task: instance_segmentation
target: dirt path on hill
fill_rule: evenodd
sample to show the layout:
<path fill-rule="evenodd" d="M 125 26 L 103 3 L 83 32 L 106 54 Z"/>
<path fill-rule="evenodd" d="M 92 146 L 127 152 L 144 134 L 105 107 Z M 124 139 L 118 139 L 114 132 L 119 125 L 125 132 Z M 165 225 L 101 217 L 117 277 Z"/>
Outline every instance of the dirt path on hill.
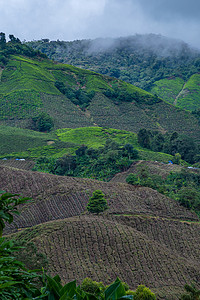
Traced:
<path fill-rule="evenodd" d="M 1 83 L 1 79 L 3 70 L 0 68 L 0 81 Z"/>
<path fill-rule="evenodd" d="M 183 86 L 180 92 L 179 93 L 176 97 L 173 104 L 174 105 L 176 106 L 177 105 L 177 101 L 180 96 L 185 92 L 184 89 L 187 82 L 183 85 Z"/>

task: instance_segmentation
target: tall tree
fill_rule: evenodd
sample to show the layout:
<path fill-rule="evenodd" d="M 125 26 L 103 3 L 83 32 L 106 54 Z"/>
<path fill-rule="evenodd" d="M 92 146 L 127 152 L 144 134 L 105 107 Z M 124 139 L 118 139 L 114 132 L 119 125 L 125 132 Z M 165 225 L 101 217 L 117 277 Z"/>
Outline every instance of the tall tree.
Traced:
<path fill-rule="evenodd" d="M 5 33 L 1 32 L 0 33 L 0 46 L 2 49 L 5 48 L 6 44 L 6 40 Z"/>

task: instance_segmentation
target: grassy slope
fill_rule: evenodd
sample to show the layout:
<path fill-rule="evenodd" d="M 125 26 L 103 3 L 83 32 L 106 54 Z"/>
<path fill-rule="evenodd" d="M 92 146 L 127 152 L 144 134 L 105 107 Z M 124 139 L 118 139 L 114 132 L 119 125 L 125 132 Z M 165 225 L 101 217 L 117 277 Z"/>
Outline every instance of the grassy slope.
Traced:
<path fill-rule="evenodd" d="M 0 126 L 0 140 L 1 138 L 0 153 L 2 155 L 7 154 L 13 152 L 20 152 L 24 150 L 24 149 L 33 148 L 35 147 L 47 145 L 47 142 L 51 140 L 53 141 L 56 139 L 55 135 L 48 133 L 40 133 L 35 131 L 13 127 L 5 126 Z"/>
<path fill-rule="evenodd" d="M 0 136 L 1 140 L 0 151 L 0 158 L 8 157 L 13 158 L 26 158 L 30 159 L 32 158 L 36 158 L 40 156 L 52 156 L 59 157 L 66 153 L 71 153 L 77 146 L 70 142 L 63 142 L 58 139 L 56 133 L 44 133 L 38 132 L 31 130 L 13 127 L 5 126 L 0 126 Z"/>
<path fill-rule="evenodd" d="M 2 80 L 0 83 L 0 102 L 1 110 L 0 114 L 1 118 L 0 124 L 25 127 L 29 126 L 29 121 L 31 117 L 36 115 L 41 111 L 46 111 L 53 117 L 55 124 L 55 128 L 61 128 L 68 127 L 73 128 L 91 126 L 95 125 L 104 126 L 136 132 L 143 127 L 164 131 L 176 131 L 194 136 L 198 140 L 200 136 L 200 128 L 196 119 L 187 112 L 182 111 L 171 106 L 162 101 L 152 105 L 148 105 L 152 98 L 151 94 L 131 85 L 119 80 L 88 71 L 79 69 L 68 65 L 54 63 L 46 59 L 40 60 L 30 59 L 20 56 L 13 56 L 2 73 Z M 82 110 L 59 92 L 54 85 L 55 81 L 62 81 L 66 87 L 70 87 L 74 90 L 80 89 L 89 92 L 93 89 L 96 93 L 86 111 Z M 115 91 L 117 88 L 135 96 L 136 101 L 116 103 L 102 94 L 106 90 Z M 142 102 L 137 102 L 137 98 L 137 94 L 142 100 Z"/>
<path fill-rule="evenodd" d="M 167 79 L 163 79 L 155 82 L 154 85 L 151 90 L 152 93 L 156 93 L 158 96 L 162 98 L 168 102 L 176 105 L 177 106 L 190 111 L 200 108 L 200 74 L 193 74 L 186 82 L 182 79 L 178 77 L 171 77 Z"/>
<path fill-rule="evenodd" d="M 184 134 L 193 136 L 197 142 L 200 141 L 200 127 L 196 118 L 191 116 L 189 112 L 184 111 L 162 101 L 162 102 L 151 105 L 144 105 L 146 104 L 139 105 L 133 102 L 131 103 L 125 103 L 123 102 L 116 106 L 112 101 L 105 97 L 100 94 L 95 96 L 88 108 L 93 119 L 100 126 L 113 127 L 111 128 L 122 129 L 137 132 L 142 128 L 146 128 L 163 132 L 169 131 L 170 132 L 176 131 Z"/>
<path fill-rule="evenodd" d="M 32 242 L 37 245 L 39 251 L 46 255 L 49 263 L 48 269 L 52 274 L 60 273 L 65 282 L 77 278 L 80 282 L 86 275 L 96 280 L 104 279 L 105 283 L 111 282 L 117 275 L 133 288 L 142 282 L 154 290 L 165 299 L 176 299 L 185 282 L 199 279 L 199 224 L 195 215 L 168 198 L 149 188 L 131 186 L 119 183 L 104 183 L 93 180 L 64 177 L 25 171 L 16 170 L 0 167 L 0 175 L 1 189 L 33 197 L 33 202 L 23 205 L 21 216 L 16 216 L 14 223 L 7 226 L 7 232 L 21 230 L 15 237 L 21 241 Z M 81 215 L 84 211 L 88 200 L 92 192 L 97 189 L 101 189 L 105 193 L 110 209 L 102 216 L 95 216 Z M 22 228 L 37 225 L 24 231 Z"/>
<path fill-rule="evenodd" d="M 181 107 L 186 109 L 191 110 L 199 109 L 200 107 L 200 74 L 195 74 L 190 77 L 190 78 L 185 84 L 181 94 L 179 96 L 177 100 L 177 105 Z"/>
<path fill-rule="evenodd" d="M 108 128 L 94 127 L 88 127 L 86 128 L 80 128 L 74 129 L 68 128 L 64 129 L 60 129 L 56 132 L 58 136 L 61 141 L 67 142 L 71 141 L 71 142 L 79 144 L 79 145 L 84 144 L 88 146 L 89 147 L 98 148 L 104 144 L 106 144 L 105 143 L 107 139 L 111 139 L 117 142 L 118 143 L 124 143 L 122 144 L 130 143 L 134 146 L 138 146 L 137 139 L 137 135 L 134 133 L 123 130 L 112 129 Z"/>
<path fill-rule="evenodd" d="M 172 104 L 174 103 L 176 97 L 182 89 L 185 82 L 184 81 L 184 80 L 178 77 L 169 77 L 171 78 L 163 79 L 156 81 L 151 89 L 152 94 L 156 94 L 163 99 Z"/>
<path fill-rule="evenodd" d="M 198 277 L 199 270 L 198 261 L 199 224 L 191 224 L 170 220 L 140 216 L 124 217 L 118 217 L 107 220 L 105 218 L 89 216 L 82 216 L 47 223 L 21 232 L 15 237 L 20 240 L 24 239 L 27 242 L 32 242 L 37 245 L 39 251 L 45 254 L 49 263 L 48 270 L 52 274 L 59 273 L 65 282 L 76 279 L 80 282 L 83 278 L 88 277 L 98 281 L 102 281 L 107 284 L 111 282 L 118 276 L 124 281 L 128 283 L 132 289 L 135 289 L 141 282 L 157 293 L 159 299 L 178 299 L 184 283 Z M 196 242 L 188 243 L 188 238 L 197 240 Z M 180 245 L 186 246 L 184 254 Z M 187 255 L 192 257 L 189 261 Z M 162 236 L 159 235 L 162 230 Z"/>
<path fill-rule="evenodd" d="M 57 61 L 67 62 L 78 67 L 92 70 L 104 74 L 116 77 L 140 87 L 148 90 L 152 87 L 152 92 L 156 92 L 160 97 L 171 103 L 178 95 L 184 84 L 190 78 L 191 74 L 197 74 L 199 71 L 199 52 L 192 49 L 187 45 L 180 41 L 166 39 L 165 37 L 153 35 L 133 36 L 116 39 L 82 40 L 70 42 L 60 42 L 52 41 L 51 42 L 37 41 L 28 43 L 34 48 L 39 49 L 49 57 Z M 178 106 L 189 110 L 200 107 L 198 99 L 199 87 L 190 90 L 190 92 L 182 103 L 178 103 Z M 174 80 L 169 80 L 171 78 Z"/>
<path fill-rule="evenodd" d="M 86 127 L 73 129 L 71 128 L 59 129 L 51 133 L 41 133 L 29 130 L 22 129 L 4 126 L 0 126 L 1 147 L 0 148 L 0 158 L 8 157 L 9 158 L 23 158 L 34 159 L 43 156 L 57 158 L 62 156 L 65 154 L 74 154 L 77 149 L 83 144 L 87 145 L 90 148 L 98 148 L 104 145 L 107 139 L 111 139 L 124 145 L 128 143 L 132 144 L 138 151 L 141 159 L 168 162 L 173 156 L 163 153 L 158 153 L 145 149 L 141 148 L 137 142 L 137 136 L 135 133 L 121 130 L 97 127 Z M 13 145 L 9 142 L 13 140 Z"/>

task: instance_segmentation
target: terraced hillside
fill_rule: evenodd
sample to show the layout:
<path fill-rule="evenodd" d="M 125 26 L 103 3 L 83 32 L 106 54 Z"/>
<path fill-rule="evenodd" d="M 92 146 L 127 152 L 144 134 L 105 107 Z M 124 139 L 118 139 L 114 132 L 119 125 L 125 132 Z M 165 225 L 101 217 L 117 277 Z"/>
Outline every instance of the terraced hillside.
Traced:
<path fill-rule="evenodd" d="M 43 40 L 27 43 L 32 47 L 41 51 L 54 60 L 71 64 L 78 67 L 95 71 L 104 74 L 115 77 L 157 94 L 160 97 L 177 106 L 191 111 L 200 108 L 199 96 L 200 90 L 199 84 L 200 84 L 199 74 L 200 70 L 200 51 L 193 49 L 188 45 L 182 41 L 168 38 L 160 35 L 150 34 L 142 35 L 138 35 L 126 37 L 89 40 L 77 40 L 72 42 Z"/>
<path fill-rule="evenodd" d="M 172 76 L 168 78 L 159 80 L 160 81 L 156 81 L 151 89 L 151 93 L 156 93 L 160 97 L 168 102 L 173 104 L 176 106 L 192 111 L 194 111 L 200 108 L 200 74 L 198 73 L 192 75 L 189 79 L 185 81 L 181 78 Z"/>
<path fill-rule="evenodd" d="M 167 131 L 171 132 L 175 131 L 193 136 L 196 140 L 200 140 L 200 127 L 196 118 L 188 112 L 176 108 L 157 97 L 130 84 L 124 82 L 118 79 L 105 76 L 89 71 L 76 68 L 69 65 L 55 63 L 47 59 L 41 58 L 30 58 L 18 55 L 11 55 L 7 63 L 3 68 L 0 85 L 0 124 L 20 127 L 25 128 L 31 128 L 31 120 L 41 112 L 45 112 L 51 116 L 54 122 L 55 128 L 73 128 L 91 126 L 101 126 L 138 132 L 142 127 L 163 132 Z"/>
<path fill-rule="evenodd" d="M 76 278 L 80 281 L 87 276 L 98 281 L 102 281 L 106 283 L 111 282 L 118 276 L 123 280 L 127 282 L 132 289 L 136 288 L 138 284 L 143 283 L 156 293 L 159 299 L 178 299 L 183 290 L 183 285 L 191 280 L 199 281 L 199 224 L 178 221 L 160 218 L 155 218 L 148 216 L 111 217 L 108 219 L 102 217 L 80 216 L 46 223 L 23 231 L 14 235 L 15 239 L 24 240 L 28 243 L 33 243 L 37 245 L 39 251 L 45 255 L 49 263 L 48 270 L 52 274 L 59 273 L 65 282 L 67 282 Z"/>
<path fill-rule="evenodd" d="M 32 170 L 34 166 L 35 162 L 34 161 L 26 160 L 18 160 L 11 159 L 7 160 L 0 160 L 0 166 L 5 166 L 18 169 L 25 170 Z"/>
<path fill-rule="evenodd" d="M 108 213 L 112 213 L 143 214 L 159 215 L 163 217 L 170 217 L 175 219 L 192 220 L 198 220 L 197 216 L 191 212 L 183 209 L 175 202 L 162 195 L 156 191 L 148 188 L 125 185 L 118 183 L 107 183 L 88 179 L 84 179 L 69 177 L 58 176 L 42 173 L 20 170 L 4 167 L 0 167 L 0 183 L 1 181 L 0 189 L 3 190 L 23 194 L 21 195 L 30 197 L 34 200 L 24 206 L 20 217 L 16 216 L 15 221 L 7 227 L 9 231 L 16 231 L 16 229 L 32 226 L 49 221 L 79 215 L 85 211 L 86 205 L 90 196 L 94 190 L 98 189 L 102 190 L 108 197 L 110 209 Z"/>
<path fill-rule="evenodd" d="M 59 273 L 65 282 L 66 281 L 76 278 L 80 281 L 87 276 L 91 277 L 96 280 L 104 279 L 105 283 L 111 282 L 117 275 L 124 280 L 134 289 L 138 284 L 144 283 L 159 295 L 158 299 L 177 299 L 185 283 L 191 280 L 199 281 L 199 220 L 195 214 L 182 207 L 176 202 L 149 188 L 111 182 L 107 183 L 93 180 L 58 176 L 14 169 L 7 167 L 0 167 L 0 189 L 23 194 L 32 197 L 33 201 L 21 206 L 21 216 L 17 216 L 13 224 L 7 226 L 7 234 L 14 232 L 14 237 L 20 241 L 28 244 L 33 243 L 38 246 L 38 251 L 45 254 L 48 264 L 47 268 L 52 274 Z M 101 189 L 108 199 L 109 209 L 105 214 L 97 216 L 89 215 L 85 211 L 88 200 L 95 189 Z"/>
<path fill-rule="evenodd" d="M 141 159 L 150 160 L 148 159 L 166 162 L 173 158 L 171 155 L 164 153 L 156 153 L 147 149 L 140 147 L 137 141 L 137 135 L 133 132 L 108 128 L 104 128 L 96 126 L 92 127 L 84 127 L 72 129 L 73 128 L 64 128 L 53 131 L 51 133 L 43 132 L 38 132 L 31 130 L 7 126 L 0 126 L 0 136 L 1 140 L 0 149 L 0 165 L 13 165 L 13 159 L 23 159 L 34 160 L 40 157 L 58 158 L 67 154 L 74 155 L 76 150 L 83 144 L 90 148 L 94 148 L 96 149 L 105 145 L 106 141 L 109 139 L 113 141 L 124 145 L 128 143 L 132 144 L 134 148 L 138 150 Z M 12 161 L 11 162 L 4 160 L 6 158 Z"/>

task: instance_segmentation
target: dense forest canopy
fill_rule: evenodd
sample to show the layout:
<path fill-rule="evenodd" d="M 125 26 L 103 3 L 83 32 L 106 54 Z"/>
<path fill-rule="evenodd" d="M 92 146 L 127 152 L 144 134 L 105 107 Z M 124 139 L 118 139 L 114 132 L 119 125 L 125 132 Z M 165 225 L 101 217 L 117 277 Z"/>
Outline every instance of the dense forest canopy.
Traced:
<path fill-rule="evenodd" d="M 200 51 L 191 48 L 184 42 L 153 34 L 139 35 L 117 38 L 104 38 L 92 40 L 78 40 L 69 42 L 65 41 L 51 41 L 48 39 L 43 39 L 39 41 L 28 42 L 27 44 L 34 48 L 44 53 L 49 57 L 54 60 L 70 64 L 95 71 L 107 75 L 115 77 L 128 82 L 146 90 L 149 90 L 155 81 L 171 76 L 179 76 L 186 80 L 193 74 L 200 71 Z"/>

